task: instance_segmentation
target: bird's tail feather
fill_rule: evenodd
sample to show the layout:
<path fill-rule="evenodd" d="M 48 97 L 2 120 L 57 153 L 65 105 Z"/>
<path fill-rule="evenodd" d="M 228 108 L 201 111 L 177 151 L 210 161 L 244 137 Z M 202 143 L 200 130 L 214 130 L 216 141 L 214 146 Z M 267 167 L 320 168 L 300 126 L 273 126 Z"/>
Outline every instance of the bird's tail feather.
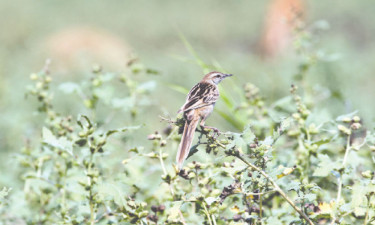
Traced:
<path fill-rule="evenodd" d="M 189 154 L 190 149 L 192 142 L 194 138 L 195 131 L 199 120 L 193 120 L 189 122 L 185 122 L 185 125 L 181 141 L 179 146 L 177 155 L 176 159 L 179 170 L 180 169 L 182 168 L 184 160 L 186 159 Z"/>

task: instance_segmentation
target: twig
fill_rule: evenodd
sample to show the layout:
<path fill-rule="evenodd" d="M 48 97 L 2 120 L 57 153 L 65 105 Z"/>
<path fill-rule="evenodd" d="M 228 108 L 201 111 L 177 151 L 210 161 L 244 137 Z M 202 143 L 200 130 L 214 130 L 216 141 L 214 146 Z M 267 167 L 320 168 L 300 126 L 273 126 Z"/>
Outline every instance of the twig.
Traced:
<path fill-rule="evenodd" d="M 277 191 L 275 190 L 268 190 L 270 191 L 256 193 L 252 192 L 245 192 L 244 194 L 248 196 L 249 195 L 263 195 Z"/>
<path fill-rule="evenodd" d="M 163 161 L 162 154 L 162 148 L 160 148 L 159 155 L 159 157 L 162 168 L 164 175 L 167 175 L 167 172 Z M 178 212 L 181 218 L 181 223 L 182 221 L 183 225 L 186 225 L 186 223 L 182 213 L 180 209 L 178 209 Z M 172 186 L 172 184 L 170 184 L 168 185 L 173 198 L 174 198 L 174 194 L 175 196 Z M 172 132 L 171 132 L 170 136 L 167 137 L 167 139 L 171 136 Z"/>
<path fill-rule="evenodd" d="M 370 200 L 372 195 L 367 195 L 367 207 L 364 221 L 363 225 L 366 225 L 368 222 L 369 212 L 370 204 Z"/>
<path fill-rule="evenodd" d="M 209 221 L 209 224 L 212 225 L 213 225 L 211 220 L 210 215 L 204 202 L 202 204 L 204 208 L 205 212 L 206 215 Z"/>
<path fill-rule="evenodd" d="M 270 181 L 273 186 L 274 186 L 275 190 L 276 191 L 291 205 L 295 211 L 301 215 L 310 225 L 314 225 L 314 224 L 305 213 L 298 208 L 293 202 L 285 193 L 273 179 L 266 173 L 258 167 L 244 159 L 242 156 L 238 155 L 235 156 L 238 158 L 242 161 L 247 165 L 257 171 L 263 176 Z"/>
<path fill-rule="evenodd" d="M 285 193 L 273 179 L 266 173 L 261 169 L 253 164 L 244 159 L 241 155 L 236 155 L 234 156 L 238 158 L 242 161 L 247 165 L 257 171 L 268 180 L 271 182 L 272 186 L 274 186 L 274 191 L 276 191 L 291 205 L 293 209 L 303 217 L 310 225 L 314 225 L 314 224 L 304 212 L 296 206 L 293 202 Z M 221 143 L 214 139 L 216 144 L 225 149 L 227 147 Z"/>
<path fill-rule="evenodd" d="M 331 225 L 332 225 L 336 222 L 337 218 L 337 212 L 339 202 L 341 198 L 342 188 L 343 182 L 342 178 L 342 174 L 340 172 L 340 177 L 338 179 L 338 189 L 336 201 L 335 208 L 335 215 L 332 220 Z M 351 148 L 350 141 L 350 139 L 351 135 L 348 135 L 347 140 L 345 153 L 344 158 L 342 164 L 343 168 L 345 166 L 347 159 L 349 153 Z"/>
<path fill-rule="evenodd" d="M 51 59 L 49 58 L 47 58 L 44 65 L 42 69 L 42 73 L 47 74 L 49 74 L 49 67 L 51 63 Z"/>
<path fill-rule="evenodd" d="M 174 121 L 171 119 L 166 118 L 159 115 L 159 117 L 161 120 L 162 121 L 166 121 L 170 124 L 176 124 L 176 121 Z"/>

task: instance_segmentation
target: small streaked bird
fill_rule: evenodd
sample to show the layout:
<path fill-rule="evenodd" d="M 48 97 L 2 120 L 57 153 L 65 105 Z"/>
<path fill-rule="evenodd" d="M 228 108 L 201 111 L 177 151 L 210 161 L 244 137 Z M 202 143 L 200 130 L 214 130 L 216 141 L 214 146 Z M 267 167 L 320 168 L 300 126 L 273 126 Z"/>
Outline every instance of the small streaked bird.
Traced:
<path fill-rule="evenodd" d="M 184 128 L 180 144 L 178 150 L 176 158 L 177 164 L 180 170 L 182 168 L 184 160 L 186 159 L 189 154 L 190 149 L 194 136 L 195 131 L 200 119 L 200 125 L 202 129 L 206 128 L 211 129 L 217 132 L 218 131 L 216 128 L 207 126 L 204 125 L 206 120 L 213 110 L 215 104 L 219 97 L 219 91 L 217 86 L 223 79 L 233 75 L 216 72 L 210 72 L 204 76 L 202 80 L 191 89 L 187 97 L 185 104 L 179 109 L 178 113 L 182 112 L 186 122 Z"/>

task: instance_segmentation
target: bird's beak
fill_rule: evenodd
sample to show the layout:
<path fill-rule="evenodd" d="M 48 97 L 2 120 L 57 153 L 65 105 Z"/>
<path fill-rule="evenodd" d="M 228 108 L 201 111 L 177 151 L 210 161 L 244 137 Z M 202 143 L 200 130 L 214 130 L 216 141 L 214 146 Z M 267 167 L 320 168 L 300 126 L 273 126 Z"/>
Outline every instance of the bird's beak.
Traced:
<path fill-rule="evenodd" d="M 228 77 L 233 76 L 232 74 L 224 74 L 224 78 Z"/>

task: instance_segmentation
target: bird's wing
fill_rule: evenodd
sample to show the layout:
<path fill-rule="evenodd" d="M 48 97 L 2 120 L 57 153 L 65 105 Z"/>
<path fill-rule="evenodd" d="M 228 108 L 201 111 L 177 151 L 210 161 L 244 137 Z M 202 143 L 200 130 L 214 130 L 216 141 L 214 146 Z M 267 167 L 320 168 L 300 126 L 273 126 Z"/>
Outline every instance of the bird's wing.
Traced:
<path fill-rule="evenodd" d="M 200 82 L 193 87 L 189 93 L 186 101 L 179 111 L 179 112 L 183 111 L 183 112 L 194 109 L 200 108 L 205 106 L 210 105 L 215 103 L 219 97 L 219 93 L 217 87 L 214 85 L 209 83 L 201 82 Z"/>

